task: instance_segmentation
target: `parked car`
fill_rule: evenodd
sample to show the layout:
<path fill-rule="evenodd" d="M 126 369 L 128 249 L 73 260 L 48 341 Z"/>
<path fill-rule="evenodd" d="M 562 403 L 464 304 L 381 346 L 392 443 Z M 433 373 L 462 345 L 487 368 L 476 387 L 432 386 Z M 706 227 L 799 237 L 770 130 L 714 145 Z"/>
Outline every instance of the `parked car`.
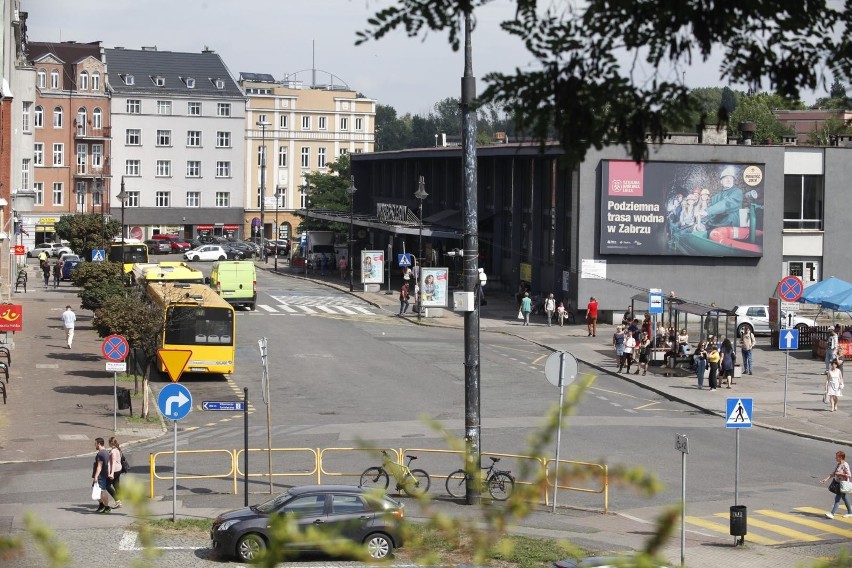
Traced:
<path fill-rule="evenodd" d="M 64 244 L 55 244 L 50 254 L 54 257 L 59 258 L 65 254 L 74 254 L 74 251 L 70 247 L 63 243 Z"/>
<path fill-rule="evenodd" d="M 224 244 L 242 252 L 244 258 L 250 258 L 256 254 L 256 250 L 254 245 L 250 243 L 243 241 L 235 240 L 233 241 L 229 241 Z"/>
<path fill-rule="evenodd" d="M 27 258 L 37 258 L 42 252 L 46 252 L 48 256 L 53 256 L 54 247 L 61 247 L 64 245 L 53 243 L 46 242 L 37 244 L 31 249 L 27 253 Z"/>
<path fill-rule="evenodd" d="M 171 252 L 178 253 L 182 253 L 191 249 L 191 245 L 177 235 L 167 234 L 157 234 L 152 236 L 152 240 L 163 240 L 169 243 Z"/>
<path fill-rule="evenodd" d="M 228 252 L 220 245 L 207 244 L 196 249 L 192 249 L 184 253 L 184 258 L 188 261 L 192 262 L 199 261 L 209 261 L 224 260 L 228 259 Z"/>
<path fill-rule="evenodd" d="M 71 280 L 73 272 L 77 270 L 82 265 L 83 261 L 75 255 L 68 255 L 61 265 L 61 281 L 67 281 Z"/>
<path fill-rule="evenodd" d="M 170 254 L 172 251 L 172 247 L 171 243 L 167 240 L 155 240 L 151 239 L 143 241 L 145 245 L 147 245 L 149 250 L 149 254 Z"/>
<path fill-rule="evenodd" d="M 290 252 L 290 245 L 288 241 L 284 240 L 270 240 L 265 242 L 265 251 L 267 255 L 289 256 Z"/>
<path fill-rule="evenodd" d="M 737 315 L 736 326 L 737 337 L 741 336 L 745 329 L 751 329 L 754 334 L 770 334 L 769 305 L 744 305 L 734 307 L 733 310 Z M 785 326 L 788 322 L 789 316 L 792 315 L 791 326 L 801 331 L 805 331 L 808 327 L 816 325 L 814 320 L 787 313 L 782 311 L 782 321 Z"/>
<path fill-rule="evenodd" d="M 320 530 L 324 539 L 332 538 L 362 544 L 374 560 L 382 560 L 392 555 L 394 549 L 402 546 L 401 522 L 404 515 L 404 505 L 390 497 L 377 495 L 375 491 L 353 486 L 333 485 L 318 485 L 292 488 L 261 504 L 228 512 L 220 515 L 212 522 L 211 535 L 214 550 L 228 557 L 235 557 L 242 562 L 252 562 L 269 545 L 271 517 L 278 515 L 292 515 L 300 531 L 311 527 Z M 319 549 L 320 542 L 307 541 L 289 544 L 287 548 L 294 551 Z"/>
<path fill-rule="evenodd" d="M 247 252 L 239 249 L 226 242 L 224 242 L 218 245 L 226 252 L 227 259 L 232 260 L 243 260 L 247 256 Z"/>

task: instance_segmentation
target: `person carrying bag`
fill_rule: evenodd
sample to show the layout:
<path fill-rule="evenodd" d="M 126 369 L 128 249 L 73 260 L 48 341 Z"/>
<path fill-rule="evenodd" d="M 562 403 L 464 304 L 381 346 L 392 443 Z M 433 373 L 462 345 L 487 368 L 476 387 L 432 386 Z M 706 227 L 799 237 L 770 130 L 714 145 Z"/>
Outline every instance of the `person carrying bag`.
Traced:
<path fill-rule="evenodd" d="M 848 493 L 852 491 L 852 473 L 848 464 L 845 460 L 846 454 L 842 451 L 837 451 L 835 457 L 837 463 L 832 473 L 820 481 L 821 485 L 831 480 L 828 487 L 829 491 L 835 495 L 834 504 L 830 512 L 825 514 L 826 518 L 833 519 L 842 498 L 848 512 L 843 516 L 846 518 L 852 518 L 852 507 L 849 500 Z"/>

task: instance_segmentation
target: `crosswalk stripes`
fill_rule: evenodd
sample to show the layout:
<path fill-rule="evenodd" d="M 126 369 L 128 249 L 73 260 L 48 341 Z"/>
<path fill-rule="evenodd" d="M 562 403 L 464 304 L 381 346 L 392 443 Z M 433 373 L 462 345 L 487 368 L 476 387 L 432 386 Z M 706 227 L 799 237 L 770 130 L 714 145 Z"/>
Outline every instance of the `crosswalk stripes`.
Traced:
<path fill-rule="evenodd" d="M 785 545 L 796 543 L 811 543 L 840 538 L 852 539 L 852 518 L 843 518 L 842 511 L 832 519 L 825 518 L 825 510 L 812 507 L 794 507 L 789 513 L 767 509 L 759 509 L 750 511 L 747 521 L 747 541 L 764 546 Z M 729 513 L 714 513 L 709 517 L 686 516 L 686 524 L 730 537 L 730 526 L 714 519 L 729 518 Z"/>
<path fill-rule="evenodd" d="M 343 295 L 330 296 L 326 295 L 270 294 L 276 303 L 272 304 L 257 304 L 257 309 L 262 313 L 282 315 L 316 315 L 339 316 L 375 316 L 382 311 L 371 306 L 367 306 L 359 299 Z"/>

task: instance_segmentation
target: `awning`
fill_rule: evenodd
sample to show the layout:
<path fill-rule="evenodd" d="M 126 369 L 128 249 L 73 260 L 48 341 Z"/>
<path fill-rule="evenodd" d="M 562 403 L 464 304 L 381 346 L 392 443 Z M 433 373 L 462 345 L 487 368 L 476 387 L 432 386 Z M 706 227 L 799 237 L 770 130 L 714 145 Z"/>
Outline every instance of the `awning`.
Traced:
<path fill-rule="evenodd" d="M 353 225 L 362 227 L 366 227 L 389 232 L 395 235 L 409 235 L 416 236 L 420 234 L 421 228 L 420 223 L 382 220 L 375 216 L 365 214 L 355 213 L 351 218 Z M 422 226 L 422 235 L 426 237 L 456 239 L 462 239 L 464 235 L 462 231 L 434 223 L 430 223 L 425 220 Z M 309 210 L 301 209 L 295 213 L 317 219 L 347 224 L 351 221 L 349 212 L 328 210 Z"/>

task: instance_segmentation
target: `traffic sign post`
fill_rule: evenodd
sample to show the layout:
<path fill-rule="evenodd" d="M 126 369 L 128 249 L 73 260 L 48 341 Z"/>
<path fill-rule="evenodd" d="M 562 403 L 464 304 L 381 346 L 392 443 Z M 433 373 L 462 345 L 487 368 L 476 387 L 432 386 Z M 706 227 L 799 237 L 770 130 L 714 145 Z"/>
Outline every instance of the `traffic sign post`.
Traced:
<path fill-rule="evenodd" d="M 192 399 L 190 391 L 184 386 L 176 383 L 172 383 L 163 387 L 158 396 L 158 408 L 163 416 L 173 421 L 173 504 L 172 521 L 176 521 L 177 465 L 177 422 L 187 416 L 191 410 L 192 406 Z"/>
<path fill-rule="evenodd" d="M 801 279 L 795 276 L 790 275 L 783 278 L 778 285 L 778 295 L 783 301 L 790 302 L 795 302 L 799 300 L 804 290 L 804 285 Z"/>
<path fill-rule="evenodd" d="M 157 354 L 173 383 L 178 382 L 192 354 L 192 350 L 176 350 L 158 349 Z"/>
<path fill-rule="evenodd" d="M 555 513 L 558 487 L 558 475 L 560 455 L 562 417 L 563 413 L 562 409 L 564 401 L 564 387 L 573 383 L 578 374 L 578 364 L 576 359 L 572 354 L 563 351 L 552 353 L 547 359 L 545 363 L 545 375 L 549 383 L 560 388 L 559 413 L 556 446 L 556 459 L 555 463 L 556 467 L 552 508 L 552 512 Z"/>
<path fill-rule="evenodd" d="M 735 485 L 735 500 L 734 505 L 738 506 L 739 466 L 740 444 L 740 430 L 752 427 L 752 421 L 753 399 L 749 398 L 728 398 L 726 401 L 726 428 L 733 428 L 736 430 Z"/>
<path fill-rule="evenodd" d="M 398 254 L 398 266 L 402 268 L 411 267 L 412 265 L 411 255 L 407 253 Z"/>
<path fill-rule="evenodd" d="M 657 316 L 663 313 L 664 309 L 664 301 L 662 291 L 662 289 L 656 288 L 649 289 L 649 313 L 652 317 L 652 329 L 651 331 L 652 335 L 649 339 L 654 343 L 656 340 Z"/>
<path fill-rule="evenodd" d="M 799 346 L 799 330 L 795 329 L 779 330 L 779 349 L 785 350 L 784 394 L 783 417 L 787 418 L 787 405 L 788 383 L 789 357 L 790 350 L 796 350 Z"/>
<path fill-rule="evenodd" d="M 202 410 L 207 411 L 245 411 L 245 403 L 242 401 L 204 401 L 201 405 Z"/>
<path fill-rule="evenodd" d="M 686 456 L 689 452 L 688 445 L 688 436 L 676 433 L 676 442 L 675 446 L 676 450 L 680 451 L 682 455 L 682 496 L 681 529 L 681 566 L 685 565 L 685 550 L 686 502 Z"/>
<path fill-rule="evenodd" d="M 96 249 L 91 251 L 91 258 L 92 262 L 104 262 L 106 258 L 106 254 L 104 249 Z"/>
<path fill-rule="evenodd" d="M 106 371 L 113 371 L 114 387 L 114 432 L 117 432 L 117 411 L 118 407 L 117 388 L 117 372 L 126 372 L 126 363 L 123 362 L 129 353 L 129 345 L 127 341 L 123 336 L 116 334 L 111 334 L 103 340 L 101 348 L 103 356 L 109 361 L 106 364 Z"/>

